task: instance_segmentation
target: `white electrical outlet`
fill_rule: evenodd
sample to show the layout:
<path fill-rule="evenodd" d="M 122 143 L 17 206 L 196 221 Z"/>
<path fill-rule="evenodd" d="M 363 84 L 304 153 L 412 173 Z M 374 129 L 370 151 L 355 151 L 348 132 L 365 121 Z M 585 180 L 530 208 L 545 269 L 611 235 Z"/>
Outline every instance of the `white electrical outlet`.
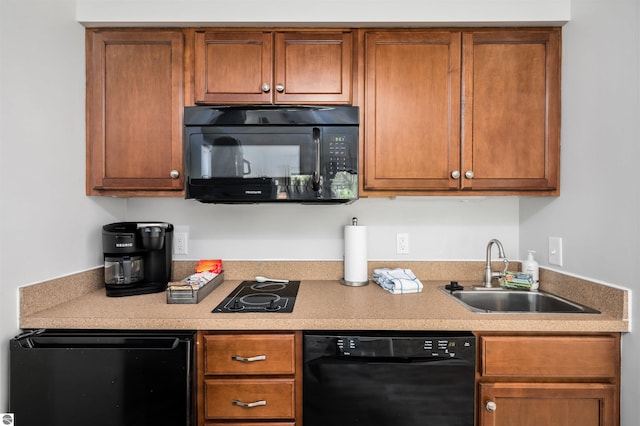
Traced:
<path fill-rule="evenodd" d="M 397 254 L 409 254 L 409 234 L 407 233 L 398 233 L 397 236 L 397 245 L 396 250 Z"/>
<path fill-rule="evenodd" d="M 188 247 L 189 231 L 188 227 L 181 226 L 176 228 L 174 232 L 173 251 L 173 255 L 184 255 L 188 254 Z"/>
<path fill-rule="evenodd" d="M 549 263 L 555 265 L 559 266 L 563 266 L 562 237 L 549 237 L 548 248 L 548 259 Z"/>

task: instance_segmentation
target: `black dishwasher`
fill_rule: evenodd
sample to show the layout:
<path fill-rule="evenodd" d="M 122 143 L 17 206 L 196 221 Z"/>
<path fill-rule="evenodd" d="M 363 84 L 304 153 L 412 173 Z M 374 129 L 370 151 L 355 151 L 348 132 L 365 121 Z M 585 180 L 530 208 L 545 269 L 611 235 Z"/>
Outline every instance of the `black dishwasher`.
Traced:
<path fill-rule="evenodd" d="M 22 426 L 60 425 L 71 426 L 191 426 L 194 422 L 191 379 L 194 362 L 194 332 L 90 331 L 68 330 L 38 330 L 24 333 L 10 341 L 10 372 L 9 409 L 14 413 L 16 424 Z"/>
<path fill-rule="evenodd" d="M 474 335 L 468 332 L 305 332 L 304 337 L 303 414 L 304 426 L 431 426 L 473 426 L 474 420 L 476 340 Z"/>

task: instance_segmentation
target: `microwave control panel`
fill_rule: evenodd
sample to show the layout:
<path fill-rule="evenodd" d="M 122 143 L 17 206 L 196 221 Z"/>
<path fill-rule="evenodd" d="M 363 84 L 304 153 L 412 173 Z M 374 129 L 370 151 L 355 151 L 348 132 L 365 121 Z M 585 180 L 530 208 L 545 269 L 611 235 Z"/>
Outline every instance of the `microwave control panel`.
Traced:
<path fill-rule="evenodd" d="M 357 146 L 352 140 L 353 136 L 348 134 L 343 134 L 339 135 L 333 134 L 328 137 L 328 148 L 327 167 L 329 172 L 329 176 L 334 177 L 338 172 L 356 170 L 356 167 L 354 163 L 355 157 L 352 152 L 352 147 Z"/>

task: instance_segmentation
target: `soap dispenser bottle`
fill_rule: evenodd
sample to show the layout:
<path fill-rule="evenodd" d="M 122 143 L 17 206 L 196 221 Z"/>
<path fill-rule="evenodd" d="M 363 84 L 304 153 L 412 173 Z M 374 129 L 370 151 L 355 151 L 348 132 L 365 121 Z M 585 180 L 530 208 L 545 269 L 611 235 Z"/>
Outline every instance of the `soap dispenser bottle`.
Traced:
<path fill-rule="evenodd" d="M 528 255 L 526 260 L 522 262 L 522 272 L 531 275 L 533 282 L 530 290 L 537 290 L 539 286 L 539 263 L 535 260 L 533 254 L 536 252 L 533 250 L 529 250 Z"/>

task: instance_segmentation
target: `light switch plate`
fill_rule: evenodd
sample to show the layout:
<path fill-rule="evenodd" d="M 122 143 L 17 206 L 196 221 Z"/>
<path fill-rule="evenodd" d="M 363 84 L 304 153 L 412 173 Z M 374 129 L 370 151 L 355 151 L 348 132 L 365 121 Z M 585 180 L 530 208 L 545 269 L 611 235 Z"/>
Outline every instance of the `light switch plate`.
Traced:
<path fill-rule="evenodd" d="M 550 264 L 559 266 L 563 266 L 562 237 L 549 237 L 549 251 L 548 249 L 549 256 L 548 260 Z"/>

